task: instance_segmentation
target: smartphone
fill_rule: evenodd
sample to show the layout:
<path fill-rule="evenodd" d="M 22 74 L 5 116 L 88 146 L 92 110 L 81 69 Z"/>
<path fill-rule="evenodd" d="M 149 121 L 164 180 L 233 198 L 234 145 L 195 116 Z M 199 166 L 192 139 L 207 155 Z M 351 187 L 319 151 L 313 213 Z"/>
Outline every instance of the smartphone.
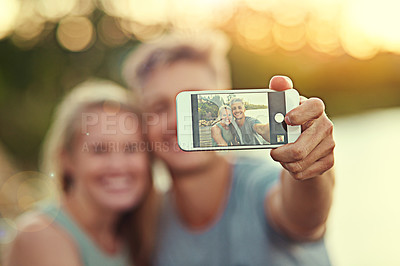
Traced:
<path fill-rule="evenodd" d="M 289 143 L 295 142 L 301 133 L 301 126 L 288 126 L 284 120 L 286 113 L 299 105 L 299 93 L 294 89 L 280 92 L 268 89 L 242 89 L 240 90 L 204 91 L 183 91 L 176 96 L 177 128 L 178 145 L 182 150 L 187 151 L 230 150 L 264 148 L 274 148 Z"/>

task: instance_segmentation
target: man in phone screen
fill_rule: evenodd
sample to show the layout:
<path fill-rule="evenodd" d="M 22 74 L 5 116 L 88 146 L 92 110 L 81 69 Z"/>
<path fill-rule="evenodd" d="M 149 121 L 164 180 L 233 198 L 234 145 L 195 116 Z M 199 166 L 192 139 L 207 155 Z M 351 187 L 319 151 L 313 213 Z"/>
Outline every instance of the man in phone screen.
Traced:
<path fill-rule="evenodd" d="M 182 90 L 217 90 L 231 87 L 229 66 L 226 56 L 229 47 L 225 37 L 217 33 L 186 36 L 170 36 L 159 41 L 141 45 L 130 54 L 124 64 L 123 74 L 128 86 L 136 91 L 143 101 L 143 111 L 161 119 L 149 121 L 147 128 L 147 137 L 151 144 L 163 143 L 163 149 L 154 149 L 154 155 L 165 163 L 171 176 L 172 187 L 163 197 L 159 218 L 159 229 L 154 258 L 154 265 L 180 266 L 201 265 L 213 266 L 230 265 L 292 265 L 321 266 L 330 265 L 323 239 L 326 222 L 331 204 L 334 181 L 333 166 L 333 147 L 332 124 L 325 114 L 323 101 L 316 99 L 302 99 L 301 104 L 286 115 L 286 124 L 302 126 L 302 134 L 295 143 L 284 145 L 271 151 L 271 157 L 282 165 L 273 163 L 267 159 L 243 158 L 230 159 L 216 152 L 184 152 L 177 146 L 176 96 Z M 294 87 L 287 77 L 276 76 L 271 79 L 269 88 L 280 91 Z"/>
<path fill-rule="evenodd" d="M 269 128 L 268 124 L 261 124 L 260 120 L 245 115 L 246 109 L 242 99 L 238 98 L 233 98 L 230 102 L 230 106 L 235 120 L 239 127 L 241 132 L 242 138 L 242 145 L 253 145 L 266 144 L 256 136 L 262 136 L 265 141 L 269 142 L 270 139 Z"/>

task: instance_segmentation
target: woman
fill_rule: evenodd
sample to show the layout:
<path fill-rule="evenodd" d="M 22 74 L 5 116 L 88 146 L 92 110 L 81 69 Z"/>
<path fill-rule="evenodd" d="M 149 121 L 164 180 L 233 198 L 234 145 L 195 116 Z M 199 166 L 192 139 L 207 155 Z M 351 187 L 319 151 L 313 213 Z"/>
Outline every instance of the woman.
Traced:
<path fill-rule="evenodd" d="M 59 178 L 60 189 L 62 193 L 60 206 L 49 206 L 36 215 L 28 217 L 14 242 L 6 265 L 13 266 L 55 266 L 76 266 L 80 265 L 99 266 L 148 265 L 151 258 L 153 209 L 155 202 L 155 193 L 151 182 L 149 155 L 141 149 L 146 142 L 142 136 L 140 116 L 127 91 L 108 81 L 85 82 L 73 90 L 63 101 L 57 111 L 54 122 L 48 134 L 44 147 L 43 170 L 50 175 Z"/>
<path fill-rule="evenodd" d="M 219 108 L 217 121 L 219 121 L 218 123 L 211 127 L 212 145 L 215 146 L 224 146 L 239 145 L 238 137 L 235 129 L 233 123 L 235 123 L 233 120 L 232 111 L 230 107 L 226 105 L 223 105 Z"/>

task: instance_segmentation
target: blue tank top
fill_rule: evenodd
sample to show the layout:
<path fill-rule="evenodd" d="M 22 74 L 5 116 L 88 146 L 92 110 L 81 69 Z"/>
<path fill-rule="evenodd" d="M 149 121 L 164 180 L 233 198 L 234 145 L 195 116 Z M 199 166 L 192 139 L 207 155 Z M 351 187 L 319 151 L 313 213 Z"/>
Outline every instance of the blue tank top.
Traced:
<path fill-rule="evenodd" d="M 61 208 L 57 208 L 56 206 L 47 206 L 43 211 L 44 214 L 54 219 L 54 221 L 70 234 L 75 242 L 79 250 L 82 263 L 82 265 L 87 266 L 122 266 L 133 265 L 130 263 L 128 254 L 125 250 L 115 255 L 111 255 L 104 253 L 67 213 Z"/>
<path fill-rule="evenodd" d="M 262 160 L 238 158 L 234 165 L 231 189 L 226 207 L 218 221 L 209 228 L 200 232 L 190 230 L 180 221 L 169 193 L 165 196 L 161 215 L 159 241 L 156 251 L 155 265 L 172 266 L 259 266 L 263 265 L 282 266 L 302 265 L 309 266 L 329 266 L 330 262 L 323 240 L 307 243 L 301 243 L 290 240 L 274 231 L 268 224 L 264 209 L 264 202 L 266 194 L 271 187 L 279 178 L 281 168 Z"/>

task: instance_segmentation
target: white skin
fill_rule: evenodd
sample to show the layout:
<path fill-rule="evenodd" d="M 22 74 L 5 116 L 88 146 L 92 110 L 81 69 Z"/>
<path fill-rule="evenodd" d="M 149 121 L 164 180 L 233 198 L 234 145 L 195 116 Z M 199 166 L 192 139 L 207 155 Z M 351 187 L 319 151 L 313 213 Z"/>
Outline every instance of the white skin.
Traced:
<path fill-rule="evenodd" d="M 147 112 L 154 112 L 165 117 L 148 126 L 148 138 L 153 143 L 165 141 L 169 150 L 155 150 L 156 155 L 166 163 L 171 173 L 173 182 L 172 193 L 178 213 L 183 223 L 189 228 L 199 230 L 207 230 L 221 215 L 228 198 L 231 180 L 232 166 L 222 157 L 213 152 L 184 152 L 177 149 L 175 96 L 182 90 L 208 90 L 216 88 L 216 82 L 213 75 L 206 65 L 199 62 L 179 61 L 171 65 L 159 67 L 149 75 L 143 85 L 144 106 Z M 331 170 L 333 163 L 333 151 L 334 143 L 332 135 L 332 125 L 324 113 L 324 108 L 321 100 L 315 99 L 303 100 L 299 107 L 291 111 L 286 117 L 286 122 L 292 125 L 298 124 L 303 126 L 304 133 L 296 143 L 283 146 L 272 151 L 271 156 L 282 164 L 281 182 L 274 186 L 265 200 L 265 210 L 272 226 L 277 230 L 295 239 L 304 240 L 312 240 L 320 238 L 324 234 L 325 224 L 331 203 L 334 176 Z M 287 78 L 277 76 L 270 81 L 270 89 L 285 90 L 292 87 Z"/>
<path fill-rule="evenodd" d="M 142 134 L 136 117 L 125 118 L 124 111 L 108 116 L 108 121 L 117 121 L 115 126 L 106 125 L 99 118 L 99 123 L 88 127 L 87 133 L 78 131 L 72 145 L 72 151 L 64 151 L 61 158 L 65 170 L 69 172 L 73 179 L 73 187 L 63 198 L 62 206 L 103 252 L 112 255 L 121 251 L 121 241 L 115 234 L 115 224 L 121 213 L 138 205 L 150 183 L 149 162 L 147 153 L 135 151 L 133 144 L 143 142 Z M 82 265 L 77 247 L 69 235 L 56 224 L 52 224 L 45 215 L 36 215 L 28 218 L 11 248 L 10 254 L 6 265 L 13 266 L 40 266 L 66 265 L 71 266 Z M 104 112 L 99 108 L 94 108 L 87 111 L 101 116 Z M 104 128 L 116 131 L 109 134 L 104 133 Z M 118 122 L 124 121 L 123 125 Z"/>
<path fill-rule="evenodd" d="M 231 104 L 231 108 L 234 116 L 239 127 L 243 127 L 245 120 L 245 112 L 246 110 L 244 105 L 240 102 L 235 102 Z M 254 124 L 253 126 L 253 130 L 263 137 L 267 142 L 270 142 L 270 135 L 269 124 Z"/>
<path fill-rule="evenodd" d="M 233 118 L 232 117 L 232 113 L 230 109 L 222 109 L 220 113 L 220 119 L 223 119 L 218 123 L 226 129 L 228 130 Z M 225 140 L 222 136 L 221 130 L 218 126 L 214 125 L 211 129 L 211 135 L 214 140 L 218 145 L 219 146 L 228 146 L 228 145 Z"/>
<path fill-rule="evenodd" d="M 227 109 L 223 109 L 220 114 L 220 119 L 223 119 L 220 122 L 220 124 L 226 128 L 231 124 L 232 120 L 232 114 L 231 110 Z"/>
<path fill-rule="evenodd" d="M 181 173 L 194 172 L 203 168 L 213 161 L 216 154 L 208 152 L 195 153 L 191 152 L 188 153 L 180 150 L 177 144 L 176 121 L 176 111 L 175 98 L 178 93 L 184 88 L 188 90 L 210 90 L 215 88 L 215 82 L 210 72 L 201 65 L 196 63 L 192 63 L 182 64 L 178 63 L 167 67 L 162 67 L 154 71 L 147 79 L 144 85 L 143 96 L 145 112 L 154 114 L 160 118 L 148 123 L 148 138 L 155 146 L 154 152 L 160 158 L 166 162 L 172 172 Z M 157 148 L 157 144 L 162 146 Z"/>
<path fill-rule="evenodd" d="M 231 108 L 234 116 L 238 124 L 243 125 L 245 117 L 245 112 L 246 110 L 243 104 L 239 102 L 235 102 L 231 104 Z"/>

